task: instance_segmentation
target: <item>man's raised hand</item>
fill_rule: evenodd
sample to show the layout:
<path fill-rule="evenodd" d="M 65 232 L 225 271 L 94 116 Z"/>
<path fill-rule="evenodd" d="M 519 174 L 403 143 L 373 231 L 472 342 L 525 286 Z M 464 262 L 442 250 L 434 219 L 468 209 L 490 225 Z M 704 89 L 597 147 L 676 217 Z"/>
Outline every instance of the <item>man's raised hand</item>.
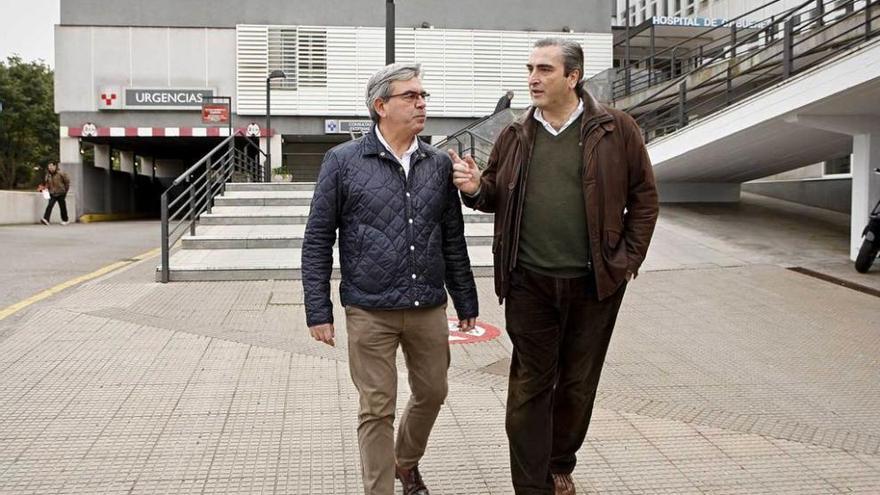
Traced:
<path fill-rule="evenodd" d="M 453 184 L 462 192 L 469 195 L 475 195 L 479 190 L 481 173 L 471 155 L 466 155 L 462 159 L 454 150 L 450 149 L 447 152 L 451 159 L 453 164 Z"/>

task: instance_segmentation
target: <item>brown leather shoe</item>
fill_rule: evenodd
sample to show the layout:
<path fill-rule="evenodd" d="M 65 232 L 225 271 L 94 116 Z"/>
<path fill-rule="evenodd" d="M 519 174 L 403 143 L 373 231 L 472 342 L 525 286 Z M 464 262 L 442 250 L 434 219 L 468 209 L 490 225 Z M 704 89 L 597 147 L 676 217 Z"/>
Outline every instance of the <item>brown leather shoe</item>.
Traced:
<path fill-rule="evenodd" d="M 554 495 L 575 495 L 576 493 L 575 487 L 571 474 L 559 474 L 553 473 L 552 477 L 554 484 Z"/>
<path fill-rule="evenodd" d="M 396 478 L 401 481 L 403 488 L 403 495 L 429 495 L 429 492 L 424 483 L 418 469 L 418 464 L 410 469 L 406 469 L 396 466 Z"/>

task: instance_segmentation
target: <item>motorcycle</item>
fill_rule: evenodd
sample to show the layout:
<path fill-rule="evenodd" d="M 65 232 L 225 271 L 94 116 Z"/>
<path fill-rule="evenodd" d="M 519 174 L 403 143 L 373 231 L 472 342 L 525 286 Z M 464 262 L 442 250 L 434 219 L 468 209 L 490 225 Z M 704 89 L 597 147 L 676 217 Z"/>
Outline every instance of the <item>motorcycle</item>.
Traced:
<path fill-rule="evenodd" d="M 869 216 L 869 221 L 862 234 L 864 240 L 855 261 L 855 269 L 862 274 L 868 271 L 880 252 L 880 201 L 877 202 Z M 880 168 L 876 168 L 875 173 L 880 174 Z"/>

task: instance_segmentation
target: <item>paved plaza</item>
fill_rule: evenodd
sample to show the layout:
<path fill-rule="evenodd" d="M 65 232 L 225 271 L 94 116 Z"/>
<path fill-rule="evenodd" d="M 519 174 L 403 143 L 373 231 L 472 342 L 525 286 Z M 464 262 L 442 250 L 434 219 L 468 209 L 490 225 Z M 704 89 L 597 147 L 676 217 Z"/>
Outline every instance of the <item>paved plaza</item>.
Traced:
<path fill-rule="evenodd" d="M 575 472 L 579 493 L 622 494 L 880 494 L 880 269 L 860 276 L 847 261 L 848 229 L 845 216 L 747 195 L 739 206 L 663 206 L 654 243 L 641 276 L 628 289 L 602 378 L 593 422 Z M 361 490 L 356 436 L 357 394 L 349 379 L 344 321 L 334 284 L 338 337 L 335 349 L 311 340 L 305 327 L 301 285 L 294 281 L 154 283 L 155 257 L 71 288 L 0 321 L 0 493 L 197 493 L 360 494 Z M 449 397 L 436 424 L 421 468 L 432 494 L 511 494 L 504 420 L 507 369 L 511 346 L 504 333 L 489 342 L 452 345 Z M 481 321 L 503 328 L 504 319 L 489 278 L 479 278 Z M 847 287 L 791 270 L 796 266 L 847 280 Z M 408 399 L 404 362 L 400 356 L 399 407 Z M 13 260 L 3 259 L 3 270 L 11 269 Z"/>

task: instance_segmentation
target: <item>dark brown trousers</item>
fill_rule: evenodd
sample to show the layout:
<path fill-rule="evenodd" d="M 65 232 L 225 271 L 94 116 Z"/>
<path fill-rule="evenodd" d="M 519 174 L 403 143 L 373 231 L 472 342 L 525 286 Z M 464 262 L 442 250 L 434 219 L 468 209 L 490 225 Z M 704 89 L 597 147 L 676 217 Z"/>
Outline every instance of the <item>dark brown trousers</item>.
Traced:
<path fill-rule="evenodd" d="M 509 441 L 511 472 L 515 493 L 519 495 L 554 494 L 551 473 L 572 473 L 576 463 L 576 455 L 586 436 L 602 368 L 625 289 L 625 284 L 602 302 L 597 299 L 594 277 L 590 276 L 572 279 L 550 277 L 517 267 L 512 274 L 510 292 L 505 303 L 507 329 L 514 348 L 510 370 L 506 420 L 506 428 Z"/>

